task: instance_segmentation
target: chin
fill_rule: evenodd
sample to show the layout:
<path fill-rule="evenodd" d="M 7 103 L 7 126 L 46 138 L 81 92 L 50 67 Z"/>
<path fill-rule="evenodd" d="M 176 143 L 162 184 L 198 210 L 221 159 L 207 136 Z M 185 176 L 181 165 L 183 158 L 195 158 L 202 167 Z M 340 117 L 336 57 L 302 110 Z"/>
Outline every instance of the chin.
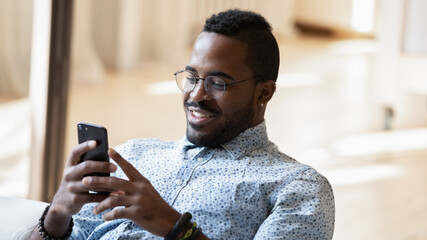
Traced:
<path fill-rule="evenodd" d="M 221 131 L 211 131 L 207 132 L 206 130 L 202 130 L 203 126 L 198 125 L 194 125 L 190 123 L 188 123 L 187 128 L 187 139 L 192 143 L 199 146 L 210 147 L 214 148 L 220 146 L 224 141 L 223 142 L 223 137 L 224 135 L 218 133 L 221 133 Z"/>

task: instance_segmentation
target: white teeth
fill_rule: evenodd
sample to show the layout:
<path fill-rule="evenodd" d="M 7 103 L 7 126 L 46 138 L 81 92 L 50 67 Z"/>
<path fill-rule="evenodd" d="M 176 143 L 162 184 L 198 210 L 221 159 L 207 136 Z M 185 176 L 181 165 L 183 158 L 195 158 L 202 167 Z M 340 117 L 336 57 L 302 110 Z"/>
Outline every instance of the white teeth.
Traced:
<path fill-rule="evenodd" d="M 199 118 L 205 118 L 209 116 L 207 115 L 205 115 L 198 112 L 192 111 L 193 115 Z"/>

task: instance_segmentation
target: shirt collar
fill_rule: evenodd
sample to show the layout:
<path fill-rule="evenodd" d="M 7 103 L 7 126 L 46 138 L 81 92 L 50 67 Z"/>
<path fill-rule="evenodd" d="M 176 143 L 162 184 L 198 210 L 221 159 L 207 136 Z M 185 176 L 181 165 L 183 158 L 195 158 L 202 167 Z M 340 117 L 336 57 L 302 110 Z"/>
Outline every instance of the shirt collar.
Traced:
<path fill-rule="evenodd" d="M 259 148 L 265 144 L 269 141 L 266 129 L 265 120 L 259 124 L 253 127 L 248 129 L 241 133 L 233 139 L 228 142 L 221 145 L 221 147 L 225 149 L 234 159 L 238 159 L 241 157 L 246 155 Z M 203 148 L 203 147 L 196 145 L 192 143 L 184 136 L 181 140 L 181 145 L 184 152 L 194 148 Z"/>
<path fill-rule="evenodd" d="M 238 159 L 254 151 L 255 150 L 260 148 L 269 141 L 266 129 L 265 120 L 263 122 L 253 127 L 246 130 L 230 141 L 226 143 L 222 144 L 222 147 L 227 150 L 229 154 L 233 156 L 234 159 Z"/>

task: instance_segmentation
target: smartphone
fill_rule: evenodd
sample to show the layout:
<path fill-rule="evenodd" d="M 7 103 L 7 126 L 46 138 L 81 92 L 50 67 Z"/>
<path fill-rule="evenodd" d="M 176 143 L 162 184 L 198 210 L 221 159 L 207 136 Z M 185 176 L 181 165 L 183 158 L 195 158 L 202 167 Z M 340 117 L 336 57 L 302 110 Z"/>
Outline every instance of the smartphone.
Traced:
<path fill-rule="evenodd" d="M 82 122 L 77 124 L 78 132 L 78 138 L 79 144 L 85 142 L 89 140 L 96 140 L 96 147 L 93 149 L 87 152 L 81 156 L 81 162 L 89 160 L 100 161 L 104 161 L 109 162 L 108 148 L 108 144 L 107 131 L 105 127 L 87 123 Z M 94 173 L 87 174 L 87 176 L 110 176 L 110 173 L 96 172 Z"/>

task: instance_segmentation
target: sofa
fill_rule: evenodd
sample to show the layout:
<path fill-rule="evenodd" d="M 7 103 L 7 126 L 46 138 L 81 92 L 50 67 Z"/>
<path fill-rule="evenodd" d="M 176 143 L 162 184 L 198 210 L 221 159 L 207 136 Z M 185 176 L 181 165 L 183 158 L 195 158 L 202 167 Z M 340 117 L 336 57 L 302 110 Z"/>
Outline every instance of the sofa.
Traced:
<path fill-rule="evenodd" d="M 25 199 L 20 198 L 6 197 L 0 196 L 0 212 L 1 216 L 0 221 L 0 239 L 5 240 L 25 240 L 29 239 L 30 234 L 37 225 L 39 219 L 43 211 L 48 204 L 48 203 Z"/>

